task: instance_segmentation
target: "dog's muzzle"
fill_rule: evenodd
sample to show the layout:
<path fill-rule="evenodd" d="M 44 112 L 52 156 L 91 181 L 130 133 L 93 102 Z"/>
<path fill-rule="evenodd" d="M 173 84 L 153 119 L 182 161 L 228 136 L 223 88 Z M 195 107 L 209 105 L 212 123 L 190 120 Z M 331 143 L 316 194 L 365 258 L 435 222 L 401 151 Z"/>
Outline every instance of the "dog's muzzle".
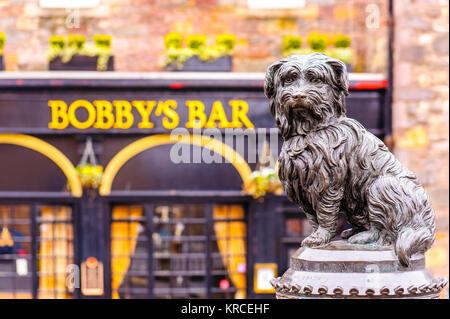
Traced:
<path fill-rule="evenodd" d="M 304 108 L 308 107 L 308 102 L 307 95 L 304 93 L 298 93 L 294 95 L 292 95 L 291 99 L 292 105 L 291 103 L 291 108 L 294 110 L 304 109 Z"/>

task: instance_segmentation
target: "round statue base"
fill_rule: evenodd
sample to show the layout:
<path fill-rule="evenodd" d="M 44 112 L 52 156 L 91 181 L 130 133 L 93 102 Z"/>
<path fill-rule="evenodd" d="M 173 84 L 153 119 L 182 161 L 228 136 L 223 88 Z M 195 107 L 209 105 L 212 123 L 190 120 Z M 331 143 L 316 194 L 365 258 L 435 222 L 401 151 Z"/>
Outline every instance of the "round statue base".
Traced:
<path fill-rule="evenodd" d="M 290 258 L 290 267 L 282 277 L 272 279 L 271 284 L 275 289 L 277 299 L 349 298 L 384 298 L 388 299 L 401 298 L 422 298 L 426 299 L 439 298 L 440 293 L 447 283 L 447 278 L 434 278 L 430 272 L 425 268 L 425 257 L 421 255 L 413 256 L 409 267 L 404 267 L 400 265 L 392 247 L 381 247 L 373 245 L 359 245 L 349 244 L 344 241 L 334 241 L 324 246 L 313 248 L 302 247 Z"/>

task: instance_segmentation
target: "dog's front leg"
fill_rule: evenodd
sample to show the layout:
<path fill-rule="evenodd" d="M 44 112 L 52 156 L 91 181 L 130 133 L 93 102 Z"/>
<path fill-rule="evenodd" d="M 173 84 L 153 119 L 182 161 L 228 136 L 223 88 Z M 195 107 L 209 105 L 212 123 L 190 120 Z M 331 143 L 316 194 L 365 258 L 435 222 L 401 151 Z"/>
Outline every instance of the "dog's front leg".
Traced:
<path fill-rule="evenodd" d="M 313 247 L 323 245 L 329 243 L 336 233 L 337 227 L 338 216 L 340 209 L 340 203 L 344 193 L 340 190 L 330 189 L 322 196 L 317 197 L 316 213 L 318 224 L 318 228 L 309 236 L 302 241 L 302 246 Z"/>

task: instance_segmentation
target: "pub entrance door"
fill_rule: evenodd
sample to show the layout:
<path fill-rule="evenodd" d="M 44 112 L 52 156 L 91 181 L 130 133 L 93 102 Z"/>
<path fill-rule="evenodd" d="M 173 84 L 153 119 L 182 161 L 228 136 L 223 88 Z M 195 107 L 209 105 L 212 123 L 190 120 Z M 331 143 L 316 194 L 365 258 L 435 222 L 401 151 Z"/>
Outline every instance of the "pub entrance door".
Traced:
<path fill-rule="evenodd" d="M 76 206 L 71 197 L 64 198 L 63 196 L 27 199 L 23 196 L 18 196 L 16 200 L 8 194 L 8 199 L 0 195 L 0 298 L 15 299 L 40 298 L 45 299 L 64 299 L 78 297 L 79 291 L 67 283 L 67 275 L 68 267 L 79 263 L 77 251 L 78 246 L 76 232 L 77 227 L 76 218 Z"/>
<path fill-rule="evenodd" d="M 110 284 L 110 297 L 115 298 L 245 298 L 247 291 L 247 241 L 246 204 L 227 201 L 216 203 L 200 198 L 185 198 L 180 197 L 163 201 L 157 200 L 110 202 L 109 255 L 108 273 Z"/>

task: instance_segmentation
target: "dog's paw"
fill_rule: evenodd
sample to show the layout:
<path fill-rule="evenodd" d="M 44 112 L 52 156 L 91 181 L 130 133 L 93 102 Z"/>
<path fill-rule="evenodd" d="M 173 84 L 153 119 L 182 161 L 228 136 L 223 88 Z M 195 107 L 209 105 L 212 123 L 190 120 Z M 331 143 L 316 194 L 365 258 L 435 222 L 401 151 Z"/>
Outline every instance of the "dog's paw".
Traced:
<path fill-rule="evenodd" d="M 341 232 L 340 238 L 341 237 L 343 239 L 347 239 L 352 236 L 361 232 L 365 231 L 367 229 L 363 228 L 354 227 L 354 228 L 347 229 Z"/>
<path fill-rule="evenodd" d="M 302 241 L 301 245 L 307 247 L 315 247 L 323 245 L 329 243 L 332 237 L 332 234 L 327 230 L 321 227 L 318 228 L 318 229 Z"/>
<path fill-rule="evenodd" d="M 376 242 L 379 238 L 379 232 L 375 230 L 369 230 L 361 232 L 360 232 L 352 236 L 348 239 L 348 242 L 352 244 L 365 244 L 372 243 Z"/>

